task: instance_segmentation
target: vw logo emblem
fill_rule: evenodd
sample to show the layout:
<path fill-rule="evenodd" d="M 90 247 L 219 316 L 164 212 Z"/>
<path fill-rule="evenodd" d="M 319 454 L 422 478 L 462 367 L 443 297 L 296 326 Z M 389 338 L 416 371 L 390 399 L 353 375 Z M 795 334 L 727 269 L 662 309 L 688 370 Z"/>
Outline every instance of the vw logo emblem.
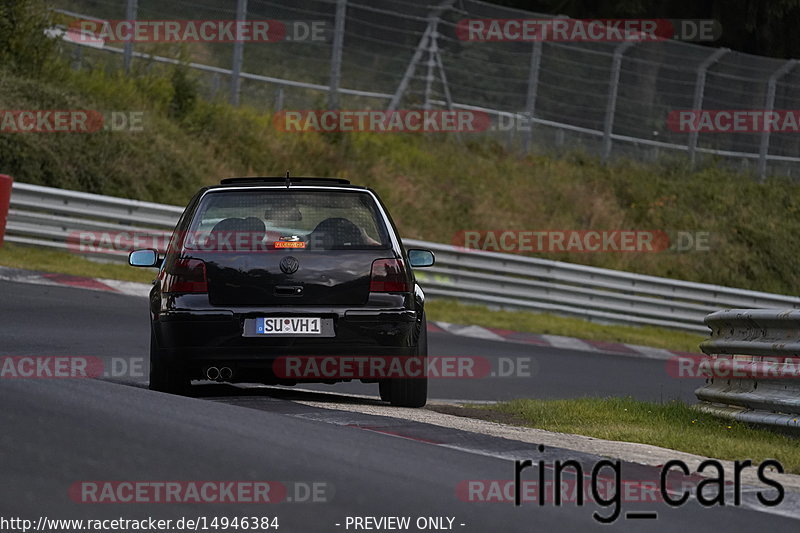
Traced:
<path fill-rule="evenodd" d="M 284 273 L 289 274 L 293 274 L 298 270 L 299 266 L 299 261 L 295 257 L 291 256 L 285 256 L 280 262 L 280 268 Z"/>

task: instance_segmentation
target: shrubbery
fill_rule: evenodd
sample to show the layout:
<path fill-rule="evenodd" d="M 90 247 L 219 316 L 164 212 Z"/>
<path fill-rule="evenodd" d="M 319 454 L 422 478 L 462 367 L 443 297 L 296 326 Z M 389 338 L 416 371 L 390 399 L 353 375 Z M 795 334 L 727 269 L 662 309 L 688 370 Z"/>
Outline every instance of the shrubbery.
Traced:
<path fill-rule="evenodd" d="M 43 74 L 58 63 L 55 59 L 57 40 L 44 38 L 45 31 L 53 26 L 53 14 L 42 0 L 4 0 L 0 5 L 0 64 L 16 72 L 22 72 L 30 76 L 38 76 Z"/>

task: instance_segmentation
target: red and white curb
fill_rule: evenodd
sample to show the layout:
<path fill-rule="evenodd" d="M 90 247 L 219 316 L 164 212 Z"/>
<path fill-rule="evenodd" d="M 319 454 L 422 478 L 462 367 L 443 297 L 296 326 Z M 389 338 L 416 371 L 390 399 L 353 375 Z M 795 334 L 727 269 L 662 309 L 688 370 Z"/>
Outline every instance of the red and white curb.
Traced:
<path fill-rule="evenodd" d="M 6 267 L 0 267 L 0 281 L 7 281 L 40 285 L 59 286 L 65 286 L 77 288 L 110 292 L 132 296 L 147 297 L 152 285 L 141 283 L 98 278 L 90 278 L 65 274 L 55 273 L 36 272 Z"/>
<path fill-rule="evenodd" d="M 563 336 L 538 334 L 478 326 L 474 325 L 466 326 L 437 321 L 431 321 L 428 326 L 428 332 L 442 332 L 464 337 L 501 342 L 508 342 L 575 351 L 601 353 L 633 357 L 665 360 L 681 355 L 700 355 L 683 352 L 630 344 L 589 340 Z M 96 278 L 89 278 L 64 274 L 35 272 L 5 267 L 0 267 L 0 281 L 9 281 L 13 282 L 55 286 L 65 286 L 83 289 L 104 291 L 131 296 L 148 297 L 151 284 Z"/>
<path fill-rule="evenodd" d="M 502 342 L 509 342 L 585 352 L 594 352 L 632 357 L 667 360 L 676 356 L 691 355 L 701 355 L 692 353 L 630 344 L 590 340 L 554 335 L 545 335 L 476 326 L 466 326 L 437 321 L 430 323 L 428 330 L 435 332 L 439 331 L 472 338 Z"/>

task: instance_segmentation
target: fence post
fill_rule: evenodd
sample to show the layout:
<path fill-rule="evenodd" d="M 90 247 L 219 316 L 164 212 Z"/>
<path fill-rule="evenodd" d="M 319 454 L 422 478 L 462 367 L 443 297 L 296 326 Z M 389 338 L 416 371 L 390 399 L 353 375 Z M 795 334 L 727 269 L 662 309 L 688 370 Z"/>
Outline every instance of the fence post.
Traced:
<path fill-rule="evenodd" d="M 414 74 L 416 67 L 424 52 L 428 51 L 430 55 L 431 45 L 428 39 L 435 39 L 436 29 L 439 19 L 443 12 L 450 8 L 456 0 L 445 0 L 433 10 L 428 18 L 428 23 L 402 78 L 387 108 L 387 112 L 395 112 Z M 428 106 L 428 95 L 429 89 L 426 87 L 425 102 Z M 432 77 L 430 62 L 428 77 Z"/>
<path fill-rule="evenodd" d="M 439 20 L 438 16 L 431 21 L 427 50 L 428 56 L 426 77 L 425 78 L 425 85 L 423 109 L 427 110 L 431 109 L 432 84 L 434 80 L 434 69 L 436 66 L 436 58 L 438 55 L 438 24 Z"/>
<path fill-rule="evenodd" d="M 621 67 L 622 57 L 625 51 L 634 44 L 632 41 L 626 41 L 616 47 L 613 54 L 610 82 L 609 93 L 604 123 L 603 148 L 602 158 L 605 163 L 611 156 L 613 126 Z"/>
<path fill-rule="evenodd" d="M 236 14 L 237 26 L 236 39 L 234 43 L 234 48 L 233 52 L 230 94 L 230 104 L 238 107 L 240 98 L 240 76 L 243 59 L 244 42 L 241 38 L 239 30 L 240 23 L 246 21 L 247 11 L 247 0 L 237 0 L 237 10 Z"/>
<path fill-rule="evenodd" d="M 722 48 L 715 51 L 698 66 L 697 75 L 694 91 L 693 104 L 692 110 L 698 111 L 702 108 L 706 81 L 706 77 L 708 69 L 730 50 L 726 48 Z M 691 168 L 694 168 L 695 162 L 699 133 L 695 128 L 690 131 L 688 148 Z"/>
<path fill-rule="evenodd" d="M 410 62 L 405 71 L 400 83 L 387 108 L 387 112 L 394 112 L 397 108 L 409 84 L 418 63 L 425 49 L 430 34 L 431 26 L 429 22 L 417 46 Z"/>
<path fill-rule="evenodd" d="M 541 64 L 542 46 L 542 41 L 534 41 L 531 57 L 525 113 L 528 120 L 528 128 L 525 132 L 523 147 L 525 153 L 529 153 L 530 146 L 532 139 L 533 120 L 538 92 L 538 81 Z"/>
<path fill-rule="evenodd" d="M 78 71 L 82 68 L 83 55 L 83 51 L 81 46 L 75 46 L 73 51 L 72 58 L 71 69 Z"/>
<path fill-rule="evenodd" d="M 437 47 L 437 52 L 435 56 L 437 66 L 439 70 L 441 83 L 442 83 L 444 95 L 448 110 L 453 111 L 453 102 L 451 93 L 449 87 L 446 74 L 441 56 Z"/>
<path fill-rule="evenodd" d="M 13 179 L 9 176 L 0 174 L 0 248 L 2 248 L 4 237 L 7 217 L 9 208 L 11 191 L 12 189 Z"/>
<path fill-rule="evenodd" d="M 130 73 L 132 64 L 133 50 L 133 39 L 129 39 L 124 42 L 123 53 L 123 63 L 125 73 Z M 134 22 L 137 18 L 138 4 L 138 0 L 127 0 L 126 18 L 128 22 Z"/>
<path fill-rule="evenodd" d="M 777 85 L 778 81 L 792 70 L 798 61 L 793 59 L 788 61 L 769 77 L 765 105 L 765 115 L 773 110 Z M 770 131 L 766 124 L 761 134 L 759 153 L 758 169 L 759 181 L 764 182 L 766 175 L 766 170 L 770 136 Z"/>
<path fill-rule="evenodd" d="M 335 18 L 335 23 L 331 63 L 329 97 L 328 108 L 334 110 L 339 108 L 339 88 L 341 77 L 341 71 L 344 35 L 345 30 L 346 12 L 347 0 L 337 0 Z"/>

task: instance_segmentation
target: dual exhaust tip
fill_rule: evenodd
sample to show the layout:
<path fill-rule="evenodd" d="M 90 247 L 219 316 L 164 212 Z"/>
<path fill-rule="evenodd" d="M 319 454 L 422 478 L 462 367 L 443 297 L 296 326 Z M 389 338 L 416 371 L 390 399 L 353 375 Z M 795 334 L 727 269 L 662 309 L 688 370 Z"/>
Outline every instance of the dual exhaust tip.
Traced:
<path fill-rule="evenodd" d="M 218 368 L 213 366 L 206 369 L 206 376 L 208 380 L 215 381 L 226 381 L 231 379 L 233 375 L 233 371 L 228 367 L 222 367 Z"/>

